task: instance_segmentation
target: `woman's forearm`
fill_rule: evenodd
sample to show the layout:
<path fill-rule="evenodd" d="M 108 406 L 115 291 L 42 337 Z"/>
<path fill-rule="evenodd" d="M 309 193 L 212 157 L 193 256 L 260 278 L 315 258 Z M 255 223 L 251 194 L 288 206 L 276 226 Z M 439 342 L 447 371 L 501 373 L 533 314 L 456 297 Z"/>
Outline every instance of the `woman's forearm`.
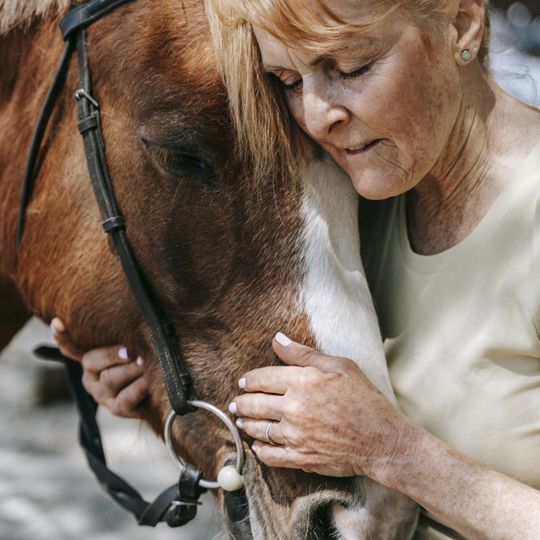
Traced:
<path fill-rule="evenodd" d="M 400 458 L 374 475 L 374 479 L 411 497 L 444 523 L 469 539 L 487 539 L 491 540 L 508 539 L 524 540 L 540 539 L 540 492 L 530 487 L 476 463 L 464 456 L 421 428 L 413 429 L 412 439 L 405 449 L 400 449 Z"/>
<path fill-rule="evenodd" d="M 269 467 L 282 467 L 303 470 L 329 476 L 368 476 L 387 487 L 401 492 L 415 500 L 440 520 L 469 539 L 498 539 L 540 540 L 540 492 L 486 468 L 458 453 L 414 423 L 395 408 L 352 361 L 327 355 L 292 341 L 278 341 L 276 336 L 272 344 L 275 352 L 285 365 L 255 369 L 245 374 L 238 382 L 244 393 L 236 397 L 229 410 L 238 416 L 241 428 L 254 439 L 253 449 L 258 458 Z M 268 436 L 268 425 L 273 427 L 271 441 Z"/>

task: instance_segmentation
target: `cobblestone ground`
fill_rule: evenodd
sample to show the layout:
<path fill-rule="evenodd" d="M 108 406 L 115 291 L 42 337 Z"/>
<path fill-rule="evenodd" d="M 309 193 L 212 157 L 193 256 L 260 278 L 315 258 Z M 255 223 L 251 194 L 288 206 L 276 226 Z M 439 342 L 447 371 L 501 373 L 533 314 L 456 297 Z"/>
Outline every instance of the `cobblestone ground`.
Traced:
<path fill-rule="evenodd" d="M 206 540 L 223 537 L 211 498 L 207 497 L 196 521 L 182 529 L 171 530 L 164 527 L 150 529 L 137 527 L 131 518 L 103 493 L 90 473 L 76 441 L 76 418 L 74 409 L 68 405 L 45 408 L 36 407 L 33 400 L 38 361 L 32 359 L 29 352 L 34 343 L 51 340 L 47 328 L 33 320 L 0 357 L 0 540 L 184 540 Z M 112 467 L 123 475 L 148 498 L 175 481 L 176 471 L 166 454 L 161 443 L 138 422 L 116 419 L 102 411 L 101 418 L 107 451 Z M 509 91 L 523 100 L 540 106 L 540 58 L 534 58 L 516 51 L 502 19 L 494 18 L 494 37 L 492 47 L 492 69 L 501 84 Z"/>

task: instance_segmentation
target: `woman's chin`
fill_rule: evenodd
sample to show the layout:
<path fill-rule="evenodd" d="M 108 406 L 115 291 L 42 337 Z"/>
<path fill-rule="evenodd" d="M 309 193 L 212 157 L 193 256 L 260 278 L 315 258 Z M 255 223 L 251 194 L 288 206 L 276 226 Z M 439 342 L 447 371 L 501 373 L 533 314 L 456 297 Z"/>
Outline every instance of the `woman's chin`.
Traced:
<path fill-rule="evenodd" d="M 381 178 L 377 179 L 371 179 L 368 181 L 364 178 L 351 176 L 351 180 L 354 188 L 363 198 L 374 201 L 379 200 L 384 200 L 401 194 L 404 192 L 396 186 L 389 186 L 387 180 Z"/>
<path fill-rule="evenodd" d="M 400 195 L 408 191 L 415 186 L 416 182 L 412 175 L 405 175 L 405 169 L 397 168 L 392 166 L 379 169 L 372 168 L 358 169 L 346 171 L 349 175 L 354 189 L 363 197 L 370 200 L 383 200 Z"/>

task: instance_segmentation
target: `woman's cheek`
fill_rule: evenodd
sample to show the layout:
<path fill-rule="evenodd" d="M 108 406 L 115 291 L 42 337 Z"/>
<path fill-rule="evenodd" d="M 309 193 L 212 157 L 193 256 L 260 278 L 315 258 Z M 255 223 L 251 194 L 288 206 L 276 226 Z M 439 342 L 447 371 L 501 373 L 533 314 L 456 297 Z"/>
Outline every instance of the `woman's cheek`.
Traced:
<path fill-rule="evenodd" d="M 307 133 L 304 115 L 304 109 L 302 96 L 302 92 L 285 92 L 285 102 L 290 113 L 297 124 Z"/>

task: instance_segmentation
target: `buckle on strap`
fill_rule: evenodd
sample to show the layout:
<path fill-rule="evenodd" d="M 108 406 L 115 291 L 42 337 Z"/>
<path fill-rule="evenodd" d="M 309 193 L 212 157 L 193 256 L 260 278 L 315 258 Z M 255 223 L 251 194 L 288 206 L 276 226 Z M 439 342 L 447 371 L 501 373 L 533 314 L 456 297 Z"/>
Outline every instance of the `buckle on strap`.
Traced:
<path fill-rule="evenodd" d="M 85 89 L 81 88 L 74 93 L 74 97 L 79 101 L 84 98 L 85 99 L 91 103 L 97 109 L 99 109 L 99 104 Z"/>

